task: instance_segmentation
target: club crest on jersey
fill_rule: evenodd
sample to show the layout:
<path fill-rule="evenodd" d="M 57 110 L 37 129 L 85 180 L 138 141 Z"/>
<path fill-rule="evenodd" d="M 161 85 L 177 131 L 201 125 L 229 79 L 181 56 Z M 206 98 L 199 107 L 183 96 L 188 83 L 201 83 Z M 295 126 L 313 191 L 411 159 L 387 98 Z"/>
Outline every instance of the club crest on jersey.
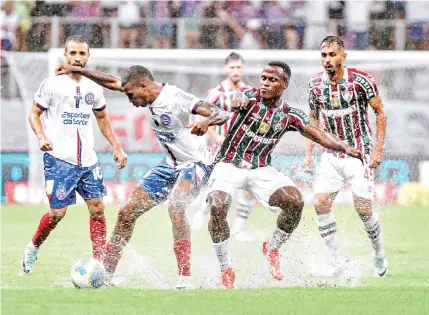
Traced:
<path fill-rule="evenodd" d="M 264 134 L 267 133 L 270 128 L 270 125 L 268 123 L 262 122 L 258 131 L 260 134 Z"/>
<path fill-rule="evenodd" d="M 62 200 L 64 200 L 66 197 L 66 191 L 64 186 L 59 186 L 57 189 L 55 194 L 56 194 L 57 199 Z"/>
<path fill-rule="evenodd" d="M 95 101 L 95 97 L 93 93 L 90 92 L 86 94 L 84 99 L 86 104 L 89 105 L 94 105 Z"/>
<path fill-rule="evenodd" d="M 350 91 L 346 91 L 342 93 L 342 96 L 344 100 L 348 103 L 350 103 L 351 99 L 352 101 L 353 96 L 351 92 Z"/>
<path fill-rule="evenodd" d="M 171 125 L 171 120 L 170 116 L 167 115 L 167 114 L 163 114 L 160 116 L 160 120 L 162 124 L 162 125 L 167 126 Z"/>

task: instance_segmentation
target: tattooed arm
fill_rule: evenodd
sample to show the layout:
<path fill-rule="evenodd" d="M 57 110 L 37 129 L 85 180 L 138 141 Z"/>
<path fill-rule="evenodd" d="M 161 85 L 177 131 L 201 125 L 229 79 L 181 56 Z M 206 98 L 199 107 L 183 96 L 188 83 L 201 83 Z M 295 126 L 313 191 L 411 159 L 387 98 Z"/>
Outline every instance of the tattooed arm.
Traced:
<path fill-rule="evenodd" d="M 108 89 L 123 92 L 122 84 L 120 79 L 110 74 L 98 71 L 85 69 L 80 67 L 67 64 L 60 64 L 56 69 L 56 75 L 68 74 L 73 73 L 82 75 L 102 86 Z"/>
<path fill-rule="evenodd" d="M 200 136 L 205 134 L 210 126 L 219 125 L 223 125 L 230 117 L 229 113 L 217 107 L 206 102 L 198 102 L 192 110 L 192 114 L 202 116 L 208 118 L 201 121 L 193 123 L 188 125 L 187 128 L 191 129 L 191 133 L 195 134 Z"/>

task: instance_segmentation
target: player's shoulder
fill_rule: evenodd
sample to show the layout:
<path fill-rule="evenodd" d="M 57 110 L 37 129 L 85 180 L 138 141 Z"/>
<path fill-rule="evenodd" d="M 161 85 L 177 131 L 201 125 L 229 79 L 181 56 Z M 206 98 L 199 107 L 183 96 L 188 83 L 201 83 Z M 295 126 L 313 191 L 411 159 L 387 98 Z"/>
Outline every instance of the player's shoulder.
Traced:
<path fill-rule="evenodd" d="M 316 75 L 310 78 L 310 79 L 308 83 L 309 89 L 312 89 L 317 86 L 323 82 L 322 78 L 323 74 L 323 72 L 321 72 Z"/>
<path fill-rule="evenodd" d="M 304 125 L 311 123 L 310 122 L 308 115 L 302 110 L 296 107 L 290 106 L 288 106 L 287 111 L 288 115 L 294 117 L 300 121 L 301 121 L 305 124 Z"/>
<path fill-rule="evenodd" d="M 164 83 L 163 89 L 169 97 L 174 97 L 174 99 L 180 102 L 185 101 L 194 101 L 195 97 L 192 93 L 187 92 L 180 88 L 174 85 L 169 85 L 171 84 Z"/>
<path fill-rule="evenodd" d="M 373 76 L 370 74 L 364 71 L 362 71 L 356 68 L 347 68 L 348 72 L 349 70 L 349 75 L 351 72 L 353 79 L 353 80 L 357 80 L 360 78 L 369 79 L 373 80 Z"/>
<path fill-rule="evenodd" d="M 260 96 L 260 92 L 258 88 L 255 88 L 250 87 L 246 88 L 242 88 L 244 89 L 241 91 L 244 95 L 250 99 L 255 99 L 259 100 Z"/>

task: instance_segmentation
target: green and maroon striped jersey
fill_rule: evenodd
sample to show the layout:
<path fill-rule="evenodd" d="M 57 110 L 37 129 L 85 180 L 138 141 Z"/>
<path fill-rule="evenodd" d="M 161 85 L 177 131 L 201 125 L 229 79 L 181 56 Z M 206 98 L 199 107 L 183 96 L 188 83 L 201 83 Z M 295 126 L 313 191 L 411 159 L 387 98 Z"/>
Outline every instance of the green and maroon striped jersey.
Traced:
<path fill-rule="evenodd" d="M 271 161 L 271 154 L 277 144 L 283 135 L 288 131 L 302 131 L 306 125 L 310 123 L 306 114 L 301 110 L 296 108 L 290 107 L 282 101 L 277 108 L 267 107 L 261 97 L 259 89 L 252 88 L 242 92 L 250 101 L 249 107 L 245 110 L 235 112 L 231 122 L 229 131 L 217 156 L 215 162 L 220 162 L 231 163 L 240 168 L 254 168 L 263 167 L 269 165 Z"/>
<path fill-rule="evenodd" d="M 368 101 L 379 94 L 376 84 L 372 76 L 366 73 L 353 68 L 346 68 L 345 66 L 343 79 L 336 84 L 329 82 L 325 71 L 312 78 L 309 83 L 309 103 L 310 109 L 316 111 L 317 117 L 322 120 L 325 131 L 334 134 L 350 146 L 358 149 L 366 154 L 370 154 L 372 150 L 371 131 L 368 119 Z M 344 156 L 344 154 L 335 152 L 337 154 Z M 333 153 L 332 149 L 326 151 Z"/>

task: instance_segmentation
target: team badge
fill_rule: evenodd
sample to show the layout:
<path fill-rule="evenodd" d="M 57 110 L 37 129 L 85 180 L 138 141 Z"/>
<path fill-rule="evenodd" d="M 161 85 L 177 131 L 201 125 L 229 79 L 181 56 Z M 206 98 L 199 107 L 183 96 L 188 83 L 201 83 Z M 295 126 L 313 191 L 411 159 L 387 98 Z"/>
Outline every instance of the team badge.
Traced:
<path fill-rule="evenodd" d="M 344 100 L 348 103 L 350 103 L 350 100 L 351 102 L 353 96 L 351 92 L 350 91 L 346 91 L 342 93 L 342 96 Z"/>
<path fill-rule="evenodd" d="M 168 115 L 164 114 L 163 113 L 160 117 L 160 120 L 163 125 L 167 126 L 171 125 L 171 119 Z"/>
<path fill-rule="evenodd" d="M 85 98 L 85 103 L 88 105 L 94 105 L 95 101 L 95 98 L 93 93 L 90 92 L 86 94 L 84 100 Z"/>
<path fill-rule="evenodd" d="M 56 194 L 57 199 L 62 200 L 66 198 L 66 191 L 64 186 L 59 186 L 57 189 L 55 194 Z"/>
<path fill-rule="evenodd" d="M 268 123 L 262 122 L 258 131 L 260 134 L 264 134 L 267 133 L 270 128 L 270 125 Z"/>

